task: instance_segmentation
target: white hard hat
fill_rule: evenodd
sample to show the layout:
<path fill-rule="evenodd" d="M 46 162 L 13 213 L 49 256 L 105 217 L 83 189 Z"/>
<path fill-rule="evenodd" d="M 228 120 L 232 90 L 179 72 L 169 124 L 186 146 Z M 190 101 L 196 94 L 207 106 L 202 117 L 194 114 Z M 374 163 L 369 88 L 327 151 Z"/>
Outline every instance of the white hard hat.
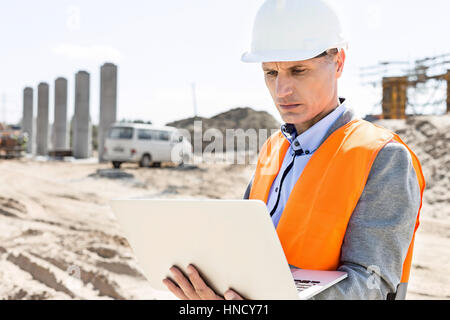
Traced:
<path fill-rule="evenodd" d="M 252 39 L 251 50 L 243 54 L 241 60 L 245 62 L 268 62 L 308 60 L 317 56 L 329 49 L 338 48 L 346 48 L 348 44 L 345 38 L 339 18 L 333 8 L 323 0 L 266 0 L 257 13 L 254 24 Z"/>

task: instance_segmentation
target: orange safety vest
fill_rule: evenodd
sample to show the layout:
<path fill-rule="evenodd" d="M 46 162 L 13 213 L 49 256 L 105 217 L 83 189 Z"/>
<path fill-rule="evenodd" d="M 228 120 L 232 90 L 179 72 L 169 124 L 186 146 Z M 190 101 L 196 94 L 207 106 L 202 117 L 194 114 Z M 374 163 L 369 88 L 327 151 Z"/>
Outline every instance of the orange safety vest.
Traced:
<path fill-rule="evenodd" d="M 398 135 L 389 130 L 364 120 L 356 119 L 343 126 L 331 134 L 311 157 L 291 192 L 277 227 L 277 233 L 289 264 L 303 269 L 326 270 L 336 270 L 339 265 L 342 245 L 349 220 L 363 191 L 373 163 L 379 151 L 389 142 L 394 140 L 402 144 L 409 150 L 420 187 L 421 201 L 411 242 L 403 266 L 401 282 L 407 282 L 409 278 L 415 233 L 419 225 L 419 215 L 422 204 L 422 198 L 425 182 L 420 163 L 417 157 Z M 277 175 L 290 144 L 279 130 L 267 140 L 261 149 L 259 156 L 249 199 L 258 199 L 267 203 L 268 195 L 273 182 Z"/>

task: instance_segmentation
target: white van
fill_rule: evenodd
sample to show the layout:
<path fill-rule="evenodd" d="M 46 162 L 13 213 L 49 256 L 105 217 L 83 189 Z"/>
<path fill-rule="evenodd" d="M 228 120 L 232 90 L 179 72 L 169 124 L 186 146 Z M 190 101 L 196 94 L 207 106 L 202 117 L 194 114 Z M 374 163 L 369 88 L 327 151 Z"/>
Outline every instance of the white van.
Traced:
<path fill-rule="evenodd" d="M 121 164 L 125 162 L 130 162 L 139 163 L 140 167 L 160 166 L 162 162 L 171 162 L 180 165 L 189 162 L 192 158 L 192 146 L 188 140 L 174 127 L 148 125 L 150 124 L 130 123 L 119 122 L 112 125 L 105 140 L 104 155 L 104 159 L 112 162 L 114 168 L 120 168 Z"/>

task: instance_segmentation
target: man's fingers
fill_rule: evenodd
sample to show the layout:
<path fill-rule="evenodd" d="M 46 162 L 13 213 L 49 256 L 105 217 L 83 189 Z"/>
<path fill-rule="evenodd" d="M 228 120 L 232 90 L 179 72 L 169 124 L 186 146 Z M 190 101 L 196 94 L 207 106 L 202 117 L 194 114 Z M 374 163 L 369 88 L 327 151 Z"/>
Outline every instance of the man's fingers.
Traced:
<path fill-rule="evenodd" d="M 244 300 L 239 294 L 234 291 L 230 289 L 224 293 L 224 296 L 225 300 Z"/>
<path fill-rule="evenodd" d="M 187 297 L 191 300 L 199 300 L 200 298 L 198 295 L 190 282 L 178 268 L 174 266 L 174 267 L 170 268 L 171 273 L 172 272 L 174 279 Z"/>
<path fill-rule="evenodd" d="M 180 288 L 168 278 L 164 278 L 166 279 L 163 279 L 163 282 L 170 291 L 178 298 L 182 300 L 189 300 L 187 296 L 186 296 L 181 288 Z"/>
<path fill-rule="evenodd" d="M 182 271 L 175 266 L 169 269 L 173 275 L 174 281 L 167 278 L 162 281 L 174 295 L 183 300 L 197 300 L 201 299 L 206 300 L 223 300 L 223 298 L 215 293 L 204 281 L 198 271 L 193 265 L 189 265 L 187 269 L 188 271 L 188 278 L 181 272 Z M 227 300 L 243 300 L 245 299 L 233 290 L 229 289 L 224 294 L 224 298 Z"/>
<path fill-rule="evenodd" d="M 196 292 L 200 297 L 201 299 L 206 300 L 223 300 L 220 296 L 216 295 L 216 294 L 204 281 L 195 267 L 191 265 L 189 265 L 187 269 L 188 269 L 188 276 Z"/>

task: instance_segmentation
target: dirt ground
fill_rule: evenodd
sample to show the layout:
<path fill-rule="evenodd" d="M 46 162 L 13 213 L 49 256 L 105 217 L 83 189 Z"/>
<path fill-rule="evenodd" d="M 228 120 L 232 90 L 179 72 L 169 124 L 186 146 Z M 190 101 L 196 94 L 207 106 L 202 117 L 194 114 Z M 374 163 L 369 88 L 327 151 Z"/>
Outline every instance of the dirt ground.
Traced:
<path fill-rule="evenodd" d="M 201 164 L 196 168 L 179 169 L 174 167 L 152 168 L 139 168 L 133 164 L 124 165 L 123 172 L 130 174 L 130 178 L 112 179 L 99 176 L 97 170 L 111 168 L 110 164 L 58 162 L 54 161 L 46 162 L 27 159 L 15 160 L 0 160 L 0 299 L 171 299 L 172 295 L 153 290 L 145 280 L 108 204 L 109 199 L 123 197 L 241 199 L 255 165 Z M 416 238 L 414 255 L 407 299 L 450 299 L 450 220 L 447 214 L 435 214 L 436 208 L 433 203 L 426 202 L 423 207 L 421 223 Z"/>
<path fill-rule="evenodd" d="M 253 169 L 239 165 L 229 165 L 225 164 L 201 165 L 193 169 L 180 169 L 175 167 L 151 168 L 139 168 L 135 165 L 124 165 L 123 171 L 134 176 L 130 178 L 112 179 L 99 177 L 96 170 L 111 168 L 110 164 L 100 164 L 57 162 L 38 162 L 24 159 L 0 161 L 0 299 L 141 299 L 172 298 L 171 295 L 156 291 L 149 287 L 141 272 L 108 204 L 109 199 L 128 197 L 169 198 L 222 198 L 241 199 Z M 74 276 L 82 281 L 74 280 Z"/>

